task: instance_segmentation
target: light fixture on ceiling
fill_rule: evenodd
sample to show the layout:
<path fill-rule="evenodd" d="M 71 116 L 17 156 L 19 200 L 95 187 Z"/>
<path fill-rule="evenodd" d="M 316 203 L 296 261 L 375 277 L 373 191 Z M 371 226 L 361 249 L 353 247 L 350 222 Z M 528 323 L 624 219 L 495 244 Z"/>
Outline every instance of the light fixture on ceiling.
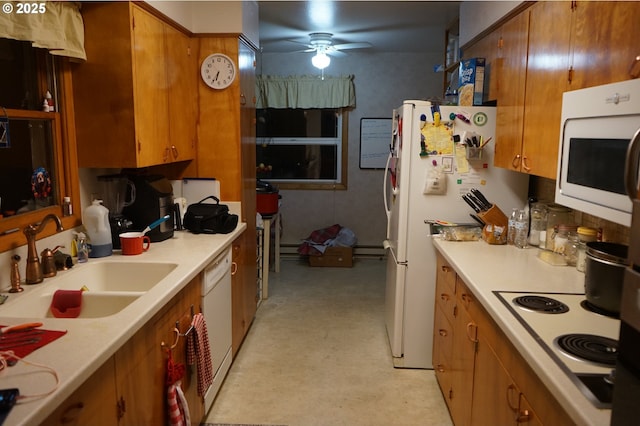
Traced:
<path fill-rule="evenodd" d="M 311 61 L 314 67 L 315 67 L 322 70 L 323 69 L 329 66 L 331 60 L 330 59 L 326 54 L 324 51 L 319 51 L 312 57 Z"/>

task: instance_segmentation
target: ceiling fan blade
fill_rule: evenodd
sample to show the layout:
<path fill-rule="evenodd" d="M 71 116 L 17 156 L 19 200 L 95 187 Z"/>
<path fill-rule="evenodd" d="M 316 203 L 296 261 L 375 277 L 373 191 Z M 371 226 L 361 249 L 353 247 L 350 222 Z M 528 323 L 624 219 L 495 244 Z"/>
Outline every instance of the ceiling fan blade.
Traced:
<path fill-rule="evenodd" d="M 347 56 L 347 54 L 338 50 L 330 49 L 326 51 L 326 54 L 333 57 L 343 57 Z"/>
<path fill-rule="evenodd" d="M 332 47 L 339 50 L 356 49 L 364 48 L 368 48 L 372 47 L 372 44 L 367 42 L 354 42 L 352 43 L 348 43 L 333 45 Z"/>

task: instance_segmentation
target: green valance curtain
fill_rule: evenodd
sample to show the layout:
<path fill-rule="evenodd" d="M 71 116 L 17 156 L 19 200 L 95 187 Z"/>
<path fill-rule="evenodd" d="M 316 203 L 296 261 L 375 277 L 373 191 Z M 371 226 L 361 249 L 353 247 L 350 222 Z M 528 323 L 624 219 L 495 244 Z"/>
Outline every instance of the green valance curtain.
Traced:
<path fill-rule="evenodd" d="M 355 107 L 355 88 L 353 83 L 354 75 L 334 77 L 326 76 L 322 78 L 315 76 L 257 76 L 256 80 L 257 108 L 299 108 L 303 109 L 316 108 L 332 108 Z"/>
<path fill-rule="evenodd" d="M 86 55 L 84 47 L 84 29 L 79 2 L 58 1 L 34 2 L 11 2 L 3 2 L 3 11 L 0 15 L 0 38 L 5 38 L 32 42 L 32 46 L 38 48 L 47 48 L 51 54 L 86 60 Z"/>

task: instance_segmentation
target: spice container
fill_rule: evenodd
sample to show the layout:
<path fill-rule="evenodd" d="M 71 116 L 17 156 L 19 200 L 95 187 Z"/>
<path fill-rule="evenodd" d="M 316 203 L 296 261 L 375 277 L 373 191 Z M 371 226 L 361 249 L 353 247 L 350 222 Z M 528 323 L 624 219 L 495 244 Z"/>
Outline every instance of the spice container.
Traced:
<path fill-rule="evenodd" d="M 577 235 L 579 239 L 577 249 L 576 269 L 581 272 L 585 272 L 586 266 L 586 252 L 587 248 L 586 243 L 591 242 L 597 241 L 597 230 L 592 228 L 584 227 L 577 227 Z"/>
<path fill-rule="evenodd" d="M 580 244 L 580 241 L 577 233 L 573 232 L 569 232 L 568 235 L 567 241 L 565 244 L 564 253 L 567 264 L 571 266 L 576 266 L 577 264 L 578 248 Z"/>
<path fill-rule="evenodd" d="M 550 204 L 547 206 L 548 212 L 546 230 L 546 242 L 545 247 L 546 249 L 555 251 L 555 238 L 559 225 L 574 225 L 573 211 L 566 207 L 556 204 Z M 574 227 L 573 232 L 577 229 Z"/>
<path fill-rule="evenodd" d="M 566 254 L 566 250 L 569 240 L 570 235 L 572 234 L 577 242 L 577 237 L 576 233 L 577 227 L 572 225 L 561 224 L 554 227 L 553 236 L 553 251 L 560 254 Z"/>
<path fill-rule="evenodd" d="M 530 219 L 529 244 L 535 246 L 539 246 L 542 239 L 543 246 L 546 241 L 542 237 L 546 238 L 547 214 L 547 207 L 546 203 L 534 203 L 531 208 L 530 213 Z"/>

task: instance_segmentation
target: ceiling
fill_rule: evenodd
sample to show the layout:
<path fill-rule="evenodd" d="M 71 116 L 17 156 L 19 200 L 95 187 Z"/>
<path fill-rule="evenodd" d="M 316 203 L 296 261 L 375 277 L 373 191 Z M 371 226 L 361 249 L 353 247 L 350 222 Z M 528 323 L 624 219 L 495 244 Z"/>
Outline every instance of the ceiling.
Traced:
<path fill-rule="evenodd" d="M 459 2 L 455 1 L 334 1 L 328 0 L 284 1 L 259 0 L 259 28 L 261 49 L 263 53 L 295 52 L 304 50 L 309 41 L 309 32 L 328 32 L 333 34 L 334 44 L 367 42 L 373 45 L 366 52 L 442 52 L 444 29 L 459 16 Z"/>

